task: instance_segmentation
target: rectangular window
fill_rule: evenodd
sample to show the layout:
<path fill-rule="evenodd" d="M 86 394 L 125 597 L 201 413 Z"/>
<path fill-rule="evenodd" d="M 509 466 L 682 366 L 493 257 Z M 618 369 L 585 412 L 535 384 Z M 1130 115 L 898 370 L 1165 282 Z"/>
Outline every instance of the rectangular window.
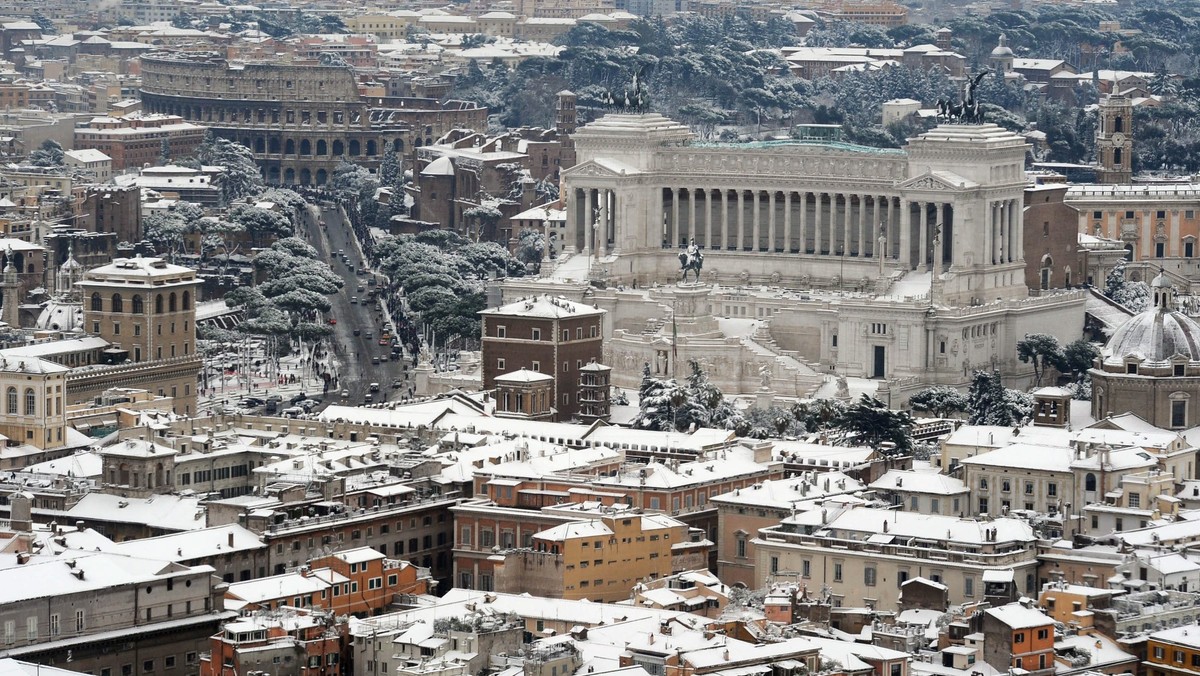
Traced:
<path fill-rule="evenodd" d="M 61 631 L 60 620 L 60 616 L 58 613 L 50 614 L 49 621 L 49 630 L 51 636 L 59 636 Z"/>
<path fill-rule="evenodd" d="M 540 362 L 538 361 L 533 361 L 531 365 L 531 370 L 535 372 L 540 372 Z"/>
<path fill-rule="evenodd" d="M 1187 401 L 1171 401 L 1171 424 L 1172 428 L 1181 428 L 1186 427 L 1187 417 Z"/>
<path fill-rule="evenodd" d="M 811 577 L 811 560 L 802 560 L 802 576 L 806 578 Z"/>
<path fill-rule="evenodd" d="M 1128 506 L 1131 508 L 1140 508 L 1140 494 L 1136 492 L 1131 492 L 1128 496 Z"/>
<path fill-rule="evenodd" d="M 75 613 L 75 632 L 81 632 L 86 629 L 85 616 L 85 611 L 82 609 L 77 609 Z"/>
<path fill-rule="evenodd" d="M 843 563 L 834 563 L 834 567 L 833 576 L 835 582 L 843 582 Z"/>
<path fill-rule="evenodd" d="M 533 341 L 541 340 L 541 330 L 538 328 L 532 328 L 531 335 Z"/>
<path fill-rule="evenodd" d="M 1050 497 L 1057 497 L 1057 485 L 1054 481 L 1047 484 L 1047 495 Z"/>
<path fill-rule="evenodd" d="M 779 561 L 778 556 L 772 555 L 770 558 L 770 573 L 774 574 L 778 573 L 779 569 Z"/>
<path fill-rule="evenodd" d="M 876 568 L 872 567 L 864 568 L 864 584 L 867 586 L 872 587 L 876 585 Z"/>
<path fill-rule="evenodd" d="M 501 325 L 497 327 L 497 331 L 496 335 L 500 338 L 506 338 L 506 326 Z"/>
<path fill-rule="evenodd" d="M 503 371 L 506 367 L 506 362 L 504 358 L 497 358 L 497 369 Z"/>
<path fill-rule="evenodd" d="M 969 597 L 974 597 L 974 578 L 970 576 L 964 576 L 964 596 Z"/>
<path fill-rule="evenodd" d="M 27 623 L 26 632 L 28 641 L 33 642 L 38 639 L 38 619 L 35 615 L 31 617 L 27 617 Z"/>
<path fill-rule="evenodd" d="M 1013 638 L 1013 642 L 1017 644 L 1025 643 L 1025 636 L 1024 632 L 1016 632 Z"/>

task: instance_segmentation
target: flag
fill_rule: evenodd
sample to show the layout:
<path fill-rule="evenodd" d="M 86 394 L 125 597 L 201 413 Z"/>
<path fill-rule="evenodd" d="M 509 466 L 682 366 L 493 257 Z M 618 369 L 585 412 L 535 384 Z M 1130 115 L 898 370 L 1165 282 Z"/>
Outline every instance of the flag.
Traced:
<path fill-rule="evenodd" d="M 672 360 L 677 361 L 677 353 L 678 333 L 675 313 L 673 310 L 672 317 Z"/>

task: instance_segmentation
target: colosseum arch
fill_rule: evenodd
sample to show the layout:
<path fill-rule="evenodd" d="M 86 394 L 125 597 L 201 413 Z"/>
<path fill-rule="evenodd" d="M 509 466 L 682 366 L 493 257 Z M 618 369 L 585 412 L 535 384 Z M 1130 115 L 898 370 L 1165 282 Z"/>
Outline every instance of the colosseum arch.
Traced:
<path fill-rule="evenodd" d="M 254 148 L 255 152 L 261 154 L 266 152 L 266 142 L 263 137 L 259 137 L 255 139 Z"/>
<path fill-rule="evenodd" d="M 332 144 L 333 155 L 339 157 L 345 154 L 345 144 L 340 140 L 334 140 Z"/>
<path fill-rule="evenodd" d="M 316 171 L 316 185 L 325 185 L 328 179 L 328 175 L 326 170 L 322 168 Z"/>
<path fill-rule="evenodd" d="M 279 138 L 270 138 L 268 145 L 268 152 L 272 154 L 276 154 L 280 153 L 281 145 Z"/>
<path fill-rule="evenodd" d="M 375 140 L 372 139 L 367 141 L 366 146 L 366 156 L 373 156 L 377 155 L 377 145 Z"/>
<path fill-rule="evenodd" d="M 295 150 L 295 141 L 292 139 L 287 139 L 285 143 L 285 147 L 284 154 L 289 155 L 294 155 L 296 151 Z"/>
<path fill-rule="evenodd" d="M 316 143 L 316 154 L 321 156 L 328 155 L 328 149 L 327 142 L 323 139 L 319 139 Z"/>
<path fill-rule="evenodd" d="M 284 171 L 284 185 L 294 185 L 296 182 L 295 171 L 293 168 L 289 168 Z"/>
<path fill-rule="evenodd" d="M 401 153 L 404 151 L 404 142 L 402 138 L 397 137 L 392 143 L 394 152 Z"/>
<path fill-rule="evenodd" d="M 300 155 L 312 155 L 312 145 L 310 139 L 302 139 L 300 142 Z"/>
<path fill-rule="evenodd" d="M 279 167 L 275 166 L 270 166 L 267 171 L 267 179 L 269 183 L 276 184 L 280 183 L 280 171 Z"/>
<path fill-rule="evenodd" d="M 360 142 L 356 139 L 351 139 L 349 142 L 349 155 L 354 156 L 359 156 L 361 152 Z"/>
<path fill-rule="evenodd" d="M 311 171 L 307 168 L 301 168 L 299 176 L 299 183 L 302 185 L 311 185 L 312 181 Z"/>

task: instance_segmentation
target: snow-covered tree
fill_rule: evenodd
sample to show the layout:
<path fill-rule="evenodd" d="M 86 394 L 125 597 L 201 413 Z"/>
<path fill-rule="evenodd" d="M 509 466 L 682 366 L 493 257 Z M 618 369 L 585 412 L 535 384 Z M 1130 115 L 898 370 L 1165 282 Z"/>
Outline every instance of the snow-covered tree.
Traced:
<path fill-rule="evenodd" d="M 1047 334 L 1036 333 L 1027 335 L 1017 343 L 1017 356 L 1022 363 L 1032 363 L 1035 375 L 1035 385 L 1040 386 L 1041 379 L 1048 368 L 1065 369 L 1065 356 L 1061 345 L 1055 336 Z"/>
<path fill-rule="evenodd" d="M 885 455 L 906 455 L 911 452 L 913 446 L 912 433 L 913 420 L 907 412 L 890 410 L 883 402 L 864 393 L 859 400 L 848 406 L 837 420 L 836 427 L 846 434 L 846 443 L 858 446 L 866 446 L 878 449 Z"/>
<path fill-rule="evenodd" d="M 908 402 L 914 410 L 932 413 L 935 417 L 944 418 L 965 412 L 968 408 L 968 399 L 960 391 L 953 387 L 937 385 L 923 389 L 912 396 Z"/>
<path fill-rule="evenodd" d="M 63 148 L 58 142 L 52 139 L 45 139 L 38 148 L 29 153 L 29 159 L 30 164 L 43 167 L 60 167 L 64 165 L 65 155 Z"/>
<path fill-rule="evenodd" d="M 223 170 L 217 180 L 226 203 L 262 192 L 265 186 L 250 148 L 230 140 L 213 135 L 210 129 L 201 145 L 196 150 L 195 159 L 201 166 L 220 166 Z"/>
<path fill-rule="evenodd" d="M 1131 282 L 1126 279 L 1125 261 L 1120 261 L 1108 274 L 1105 281 L 1105 295 L 1112 300 L 1122 305 L 1134 313 L 1142 312 L 1149 307 L 1150 299 L 1150 290 L 1148 285 L 1141 281 Z"/>
<path fill-rule="evenodd" d="M 1010 426 L 1025 424 L 1032 415 L 1034 402 L 1032 396 L 1021 391 L 1005 388 L 1001 381 L 999 373 L 978 370 L 974 373 L 968 396 L 970 402 L 968 423 L 975 425 L 987 425 Z"/>
<path fill-rule="evenodd" d="M 289 218 L 280 212 L 244 204 L 240 204 L 226 212 L 225 219 L 241 227 L 250 239 L 253 246 L 258 247 L 263 245 L 268 240 L 287 236 L 293 233 L 293 225 Z"/>

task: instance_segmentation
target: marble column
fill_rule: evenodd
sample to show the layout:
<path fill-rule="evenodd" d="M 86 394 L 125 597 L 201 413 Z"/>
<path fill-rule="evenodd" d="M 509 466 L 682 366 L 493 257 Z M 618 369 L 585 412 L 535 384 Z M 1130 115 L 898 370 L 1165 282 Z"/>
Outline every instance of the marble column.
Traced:
<path fill-rule="evenodd" d="M 1010 262 L 1019 262 L 1024 260 L 1024 252 L 1023 201 L 1019 199 L 1011 199 L 1012 209 L 1012 227 L 1014 235 L 1014 245 Z"/>
<path fill-rule="evenodd" d="M 815 200 L 815 213 L 814 211 L 815 225 L 814 254 L 829 253 L 829 237 L 828 233 L 832 230 L 824 208 L 824 201 L 828 193 L 814 193 Z"/>
<path fill-rule="evenodd" d="M 768 240 L 766 244 L 766 250 L 773 253 L 776 249 L 776 238 L 777 234 L 776 221 L 776 194 L 773 189 L 768 195 Z"/>
<path fill-rule="evenodd" d="M 721 239 L 723 246 L 720 248 L 729 248 L 730 232 L 730 226 L 728 196 L 728 189 L 720 189 L 721 198 L 722 224 Z"/>
<path fill-rule="evenodd" d="M 743 250 L 745 243 L 745 191 L 740 189 L 737 192 L 737 207 L 738 211 L 737 218 L 737 223 L 736 246 L 735 250 L 739 251 Z"/>
<path fill-rule="evenodd" d="M 912 238 L 911 211 L 912 204 L 906 199 L 900 197 L 900 235 L 899 239 L 900 243 L 900 257 L 906 269 L 913 269 Z"/>
<path fill-rule="evenodd" d="M 712 190 L 704 189 L 704 196 L 705 226 L 705 234 L 704 247 L 707 249 L 713 249 L 713 221 L 712 194 Z"/>
<path fill-rule="evenodd" d="M 917 202 L 918 210 L 919 238 L 918 253 L 920 261 L 920 268 L 923 272 L 928 269 L 929 251 L 928 203 L 924 202 Z"/>
<path fill-rule="evenodd" d="M 752 234 L 751 251 L 760 251 L 761 221 L 761 192 L 755 189 L 752 193 L 751 205 L 752 211 Z"/>
<path fill-rule="evenodd" d="M 582 226 L 584 233 L 584 250 L 585 254 L 590 255 L 595 235 L 594 227 L 596 220 L 595 213 L 594 192 L 592 188 L 584 188 L 585 200 L 585 211 L 584 222 Z"/>
<path fill-rule="evenodd" d="M 792 244 L 792 221 L 791 217 L 792 203 L 792 192 L 789 190 L 784 192 L 784 205 L 783 222 L 784 238 L 782 250 L 785 253 L 791 253 Z"/>
<path fill-rule="evenodd" d="M 856 255 L 861 258 L 866 257 L 868 249 L 867 238 L 868 240 L 866 225 L 867 219 L 866 196 L 860 194 L 858 197 L 859 210 L 858 215 L 858 238 L 856 250 Z"/>
<path fill-rule="evenodd" d="M 668 241 L 669 248 L 673 249 L 678 248 L 680 240 L 680 222 L 679 224 L 680 210 L 679 206 L 681 191 L 679 188 L 672 188 L 672 212 L 670 232 L 670 237 Z"/>
<path fill-rule="evenodd" d="M 882 233 L 885 237 L 885 243 L 887 230 L 884 219 L 883 208 L 881 202 L 881 197 L 877 195 L 871 196 L 872 204 L 871 231 L 872 229 L 871 246 L 871 253 L 872 257 L 877 256 L 886 255 L 886 247 L 879 245 L 878 238 Z"/>
<path fill-rule="evenodd" d="M 607 254 L 607 246 L 609 222 L 609 194 L 608 190 L 600 190 L 598 194 L 601 209 L 598 247 L 598 257 L 603 259 Z"/>
<path fill-rule="evenodd" d="M 799 253 L 807 253 L 807 243 L 809 231 L 809 225 L 807 213 L 808 197 L 808 192 L 799 193 L 800 202 L 799 229 L 800 227 L 799 240 Z"/>
<path fill-rule="evenodd" d="M 689 187 L 688 192 L 688 232 L 685 236 L 687 241 L 698 239 L 696 236 L 696 189 Z"/>

